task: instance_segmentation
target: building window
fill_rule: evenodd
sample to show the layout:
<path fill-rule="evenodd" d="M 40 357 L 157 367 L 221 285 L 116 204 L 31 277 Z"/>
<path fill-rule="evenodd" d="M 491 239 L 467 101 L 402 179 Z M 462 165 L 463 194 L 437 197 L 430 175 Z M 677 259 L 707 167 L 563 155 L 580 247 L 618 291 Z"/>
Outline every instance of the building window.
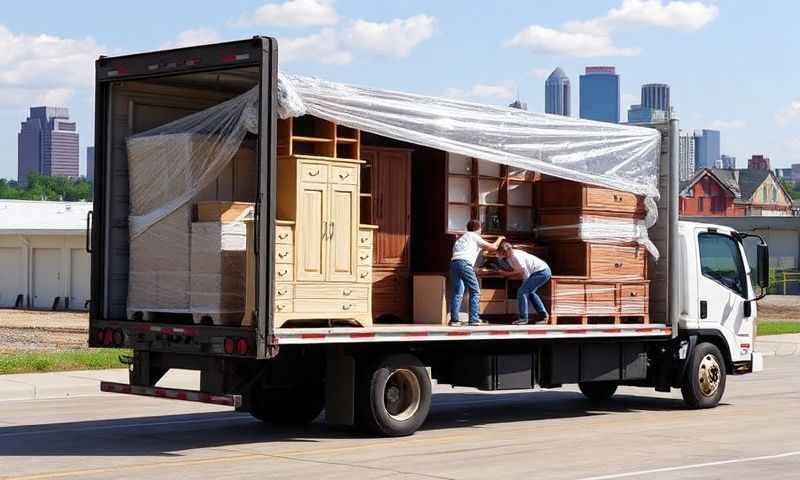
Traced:
<path fill-rule="evenodd" d="M 772 202 L 773 204 L 777 204 L 777 195 L 778 191 L 777 188 L 773 187 L 772 190 Z"/>
<path fill-rule="evenodd" d="M 767 186 L 763 187 L 761 191 L 762 195 L 762 204 L 766 204 L 767 202 Z"/>
<path fill-rule="evenodd" d="M 698 210 L 699 212 L 703 212 L 704 210 L 704 199 L 703 197 L 699 197 L 698 200 Z"/>

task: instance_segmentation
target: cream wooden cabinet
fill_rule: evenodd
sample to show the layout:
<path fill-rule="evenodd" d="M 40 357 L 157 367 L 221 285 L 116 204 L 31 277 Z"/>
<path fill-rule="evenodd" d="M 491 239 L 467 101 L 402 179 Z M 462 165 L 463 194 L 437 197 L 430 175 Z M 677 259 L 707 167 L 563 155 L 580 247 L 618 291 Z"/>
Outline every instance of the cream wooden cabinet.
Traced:
<path fill-rule="evenodd" d="M 360 161 L 356 160 L 297 155 L 278 158 L 278 219 L 293 221 L 293 228 L 283 231 L 284 238 L 278 250 L 284 253 L 275 275 L 285 275 L 276 279 L 275 327 L 280 327 L 291 321 L 288 326 L 301 326 L 305 322 L 318 322 L 322 320 L 355 320 L 364 327 L 372 324 L 371 307 L 371 262 L 360 258 L 371 255 L 372 231 L 371 226 L 360 226 Z"/>

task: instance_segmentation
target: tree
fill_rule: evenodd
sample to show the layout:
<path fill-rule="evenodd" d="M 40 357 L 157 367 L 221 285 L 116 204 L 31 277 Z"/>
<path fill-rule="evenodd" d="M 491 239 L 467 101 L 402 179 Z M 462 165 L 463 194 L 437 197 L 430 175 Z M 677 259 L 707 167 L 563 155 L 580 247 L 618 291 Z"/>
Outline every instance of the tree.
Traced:
<path fill-rule="evenodd" d="M 796 188 L 795 184 L 785 179 L 780 179 L 781 184 L 786 190 L 789 194 L 793 200 L 800 200 L 800 189 Z"/>
<path fill-rule="evenodd" d="M 23 187 L 16 182 L 0 179 L 0 199 L 48 200 L 53 201 L 92 201 L 92 183 L 82 177 L 76 178 L 45 176 L 33 173 L 29 177 L 28 187 Z"/>

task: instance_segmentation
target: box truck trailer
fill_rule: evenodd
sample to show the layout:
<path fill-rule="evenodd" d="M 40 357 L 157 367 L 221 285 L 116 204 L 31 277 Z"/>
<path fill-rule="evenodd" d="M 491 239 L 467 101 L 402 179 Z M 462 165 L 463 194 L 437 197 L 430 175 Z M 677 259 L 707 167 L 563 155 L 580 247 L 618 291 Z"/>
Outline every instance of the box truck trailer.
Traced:
<path fill-rule="evenodd" d="M 486 390 L 553 388 L 575 383 L 590 400 L 610 399 L 619 385 L 681 391 L 688 406 L 713 408 L 723 396 L 727 376 L 759 371 L 763 360 L 753 349 L 758 293 L 768 282 L 768 249 L 762 238 L 751 239 L 727 227 L 678 221 L 677 120 L 645 128 L 601 123 L 339 84 L 278 73 L 278 42 L 265 36 L 241 41 L 97 59 L 96 67 L 95 170 L 94 207 L 87 220 L 87 249 L 92 256 L 89 346 L 132 349 L 129 384 L 102 383 L 101 390 L 229 405 L 270 423 L 312 422 L 324 410 L 327 423 L 361 427 L 380 435 L 410 435 L 423 424 L 431 407 L 432 381 Z M 486 253 L 475 267 L 481 287 L 479 306 L 487 326 L 448 326 L 466 314 L 448 307 L 450 248 L 470 218 L 480 218 L 485 236 L 499 235 L 549 261 L 554 277 L 539 291 L 551 315 L 547 322 L 517 325 L 519 280 L 509 277 L 501 260 Z M 159 388 L 157 381 L 171 368 L 201 371 L 199 391 Z M 742 245 L 756 240 L 758 256 L 751 271 Z"/>

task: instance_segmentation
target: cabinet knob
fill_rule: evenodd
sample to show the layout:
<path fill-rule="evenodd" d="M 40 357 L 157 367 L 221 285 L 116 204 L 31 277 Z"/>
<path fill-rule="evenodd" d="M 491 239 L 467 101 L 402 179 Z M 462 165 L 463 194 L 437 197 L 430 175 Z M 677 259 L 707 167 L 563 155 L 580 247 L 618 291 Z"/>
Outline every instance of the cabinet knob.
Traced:
<path fill-rule="evenodd" d="M 280 311 L 284 310 L 286 307 L 286 305 L 282 304 L 277 304 L 276 307 L 277 310 Z"/>
<path fill-rule="evenodd" d="M 344 180 L 350 176 L 350 173 L 348 172 L 344 172 L 339 174 L 340 179 Z"/>
<path fill-rule="evenodd" d="M 287 291 L 286 289 L 281 289 L 277 291 L 277 295 L 279 296 L 283 296 L 286 295 Z"/>
<path fill-rule="evenodd" d="M 278 272 L 279 277 L 280 276 L 284 276 L 288 274 L 288 270 L 285 269 Z"/>
<path fill-rule="evenodd" d="M 343 310 L 349 310 L 351 309 L 353 305 L 351 304 L 343 304 L 342 307 Z"/>
<path fill-rule="evenodd" d="M 633 297 L 634 297 L 638 296 L 638 292 L 630 292 L 630 296 Z"/>
<path fill-rule="evenodd" d="M 350 296 L 352 292 L 352 290 L 348 289 L 346 289 L 342 291 L 342 292 L 344 296 Z"/>
<path fill-rule="evenodd" d="M 288 237 L 288 233 L 284 232 L 280 233 L 279 232 L 278 237 L 281 241 L 282 240 L 286 239 Z"/>
<path fill-rule="evenodd" d="M 360 257 L 361 260 L 365 260 L 369 258 L 369 255 L 367 254 L 362 254 Z"/>
<path fill-rule="evenodd" d="M 617 262 L 613 265 L 617 268 L 621 268 L 623 265 L 623 263 L 621 262 Z"/>
<path fill-rule="evenodd" d="M 315 170 L 311 170 L 308 172 L 309 176 L 315 176 L 319 175 L 320 171 L 321 170 L 317 169 Z"/>
<path fill-rule="evenodd" d="M 289 253 L 287 252 L 278 252 L 278 256 L 282 259 L 288 256 Z"/>
<path fill-rule="evenodd" d="M 368 272 L 364 271 L 366 272 L 361 272 L 360 277 L 362 278 L 366 278 L 368 276 Z"/>

